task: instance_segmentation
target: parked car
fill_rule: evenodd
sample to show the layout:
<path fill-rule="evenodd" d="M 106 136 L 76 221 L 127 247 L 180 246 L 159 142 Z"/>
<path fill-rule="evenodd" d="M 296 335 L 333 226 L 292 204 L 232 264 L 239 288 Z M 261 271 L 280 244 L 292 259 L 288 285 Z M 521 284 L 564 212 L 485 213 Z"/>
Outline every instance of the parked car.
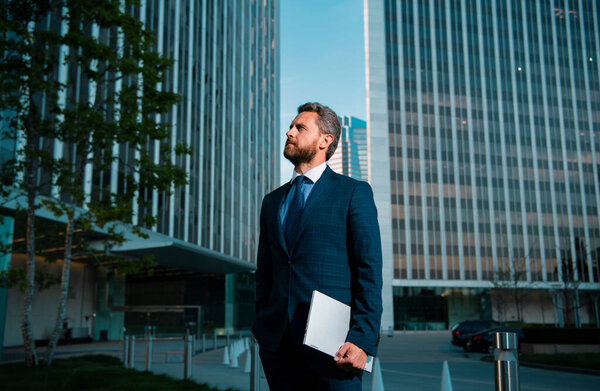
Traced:
<path fill-rule="evenodd" d="M 464 348 L 466 344 L 466 338 L 472 334 L 485 330 L 493 328 L 506 326 L 503 323 L 492 320 L 469 320 L 460 322 L 453 326 L 451 330 L 452 334 L 452 344 Z"/>
<path fill-rule="evenodd" d="M 510 327 L 504 326 L 489 329 L 478 332 L 466 337 L 466 343 L 464 349 L 469 352 L 477 352 L 488 353 L 492 351 L 494 342 L 494 335 L 498 332 L 512 332 L 518 334 L 519 348 L 520 351 L 520 344 L 524 337 L 522 329 L 518 327 Z"/>

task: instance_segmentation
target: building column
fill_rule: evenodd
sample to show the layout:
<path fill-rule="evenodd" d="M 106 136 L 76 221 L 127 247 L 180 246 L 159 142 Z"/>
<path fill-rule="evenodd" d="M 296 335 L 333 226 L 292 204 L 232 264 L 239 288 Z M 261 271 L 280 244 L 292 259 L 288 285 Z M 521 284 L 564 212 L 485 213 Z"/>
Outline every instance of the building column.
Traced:
<path fill-rule="evenodd" d="M 105 330 L 107 340 L 115 340 L 122 337 L 124 324 L 124 312 L 113 312 L 111 307 L 116 306 L 125 306 L 125 277 L 117 275 L 111 272 L 107 273 L 99 270 L 96 277 L 96 292 L 95 309 L 93 323 L 93 336 L 94 340 L 101 340 L 101 331 Z"/>
<path fill-rule="evenodd" d="M 12 243 L 14 220 L 12 217 L 4 216 L 0 216 L 0 273 L 9 270 L 12 250 L 3 248 Z M 6 316 L 7 294 L 7 287 L 0 287 L 0 361 L 2 357 Z"/>
<path fill-rule="evenodd" d="M 225 312 L 224 327 L 226 331 L 234 332 L 235 316 L 234 317 L 235 310 L 235 306 L 236 302 L 235 297 L 235 274 L 227 274 L 225 277 Z"/>

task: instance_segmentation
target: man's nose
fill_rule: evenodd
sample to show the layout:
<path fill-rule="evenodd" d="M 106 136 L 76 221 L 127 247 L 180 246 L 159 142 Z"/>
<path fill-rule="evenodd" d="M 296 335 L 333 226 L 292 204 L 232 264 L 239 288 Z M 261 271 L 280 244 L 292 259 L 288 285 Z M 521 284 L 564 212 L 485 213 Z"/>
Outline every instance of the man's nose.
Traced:
<path fill-rule="evenodd" d="M 295 127 L 291 127 L 286 133 L 286 136 L 289 138 L 293 136 L 294 138 L 297 132 L 297 129 Z"/>

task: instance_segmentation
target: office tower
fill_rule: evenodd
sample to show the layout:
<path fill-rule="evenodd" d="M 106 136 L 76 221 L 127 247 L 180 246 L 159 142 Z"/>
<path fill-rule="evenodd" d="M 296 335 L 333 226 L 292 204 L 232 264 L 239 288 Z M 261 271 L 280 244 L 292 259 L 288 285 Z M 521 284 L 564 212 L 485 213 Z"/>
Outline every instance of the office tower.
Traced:
<path fill-rule="evenodd" d="M 73 299 L 82 300 L 79 311 L 70 311 L 67 315 L 72 323 L 99 338 L 119 338 L 124 322 L 133 326 L 160 321 L 160 311 L 181 305 L 181 315 L 173 311 L 163 317 L 173 319 L 181 326 L 190 322 L 203 329 L 224 328 L 229 330 L 249 327 L 253 314 L 253 271 L 259 230 L 259 214 L 262 197 L 279 184 L 279 4 L 277 0 L 194 1 L 190 0 L 142 0 L 139 5 L 126 8 L 157 36 L 156 50 L 175 60 L 161 88 L 181 95 L 181 101 L 159 120 L 174 125 L 169 143 L 184 142 L 193 148 L 193 154 L 177 159 L 175 163 L 187 171 L 189 184 L 174 189 L 172 196 L 144 191 L 140 196 L 153 202 L 147 209 L 137 208 L 130 223 L 142 226 L 149 237 L 143 240 L 128 233 L 129 242 L 112 250 L 134 258 L 152 254 L 157 265 L 154 275 L 129 275 L 126 280 L 112 273 L 104 274 L 93 267 L 93 260 L 80 259 L 73 267 Z M 19 292 L 10 289 L 6 315 L 7 330 L 14 330 L 5 341 L 6 345 L 21 343 L 18 328 L 20 301 L 10 297 Z M 90 175 L 92 195 L 107 186 L 113 172 L 94 173 L 93 166 Z M 151 213 L 159 218 L 156 226 L 143 226 L 143 216 Z M 76 65 L 61 65 L 68 68 L 68 78 L 79 78 Z M 122 145 L 119 149 L 125 165 L 133 157 Z M 60 29 L 60 24 L 51 16 L 43 25 Z M 23 262 L 22 254 L 13 254 L 11 263 L 16 266 Z M 14 145 L 2 140 L 2 151 L 14 151 Z M 155 306 L 152 314 L 135 310 L 144 306 Z M 36 339 L 48 338 L 41 329 L 34 330 Z M 87 93 L 86 80 L 76 79 L 82 86 L 82 95 Z M 53 323 L 55 314 L 44 314 L 40 317 Z M 40 307 L 45 296 L 36 295 Z"/>
<path fill-rule="evenodd" d="M 335 153 L 330 159 L 328 163 L 333 170 L 341 174 L 360 180 L 367 180 L 368 174 L 366 122 L 357 118 L 344 116 L 339 118 L 341 126 L 341 136 Z"/>
<path fill-rule="evenodd" d="M 600 145 L 600 45 L 599 4 L 593 0 L 555 1 L 518 0 L 485 2 L 461 0 L 425 1 L 365 0 L 368 115 L 372 167 L 389 167 L 371 174 L 382 226 L 385 266 L 393 292 L 396 327 L 445 327 L 465 318 L 492 317 L 548 324 L 562 317 L 595 324 L 597 316 L 593 298 L 600 288 L 598 267 L 600 187 L 598 168 Z M 523 312 L 503 301 L 501 294 L 514 279 L 527 288 Z M 569 285 L 590 299 L 576 305 L 557 304 L 560 288 Z"/>

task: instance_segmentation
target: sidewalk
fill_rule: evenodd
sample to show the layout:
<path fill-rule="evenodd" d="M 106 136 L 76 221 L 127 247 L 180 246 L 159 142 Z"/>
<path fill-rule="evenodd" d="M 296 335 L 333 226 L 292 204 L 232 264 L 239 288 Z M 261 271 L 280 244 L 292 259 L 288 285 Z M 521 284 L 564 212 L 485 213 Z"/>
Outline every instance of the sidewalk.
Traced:
<path fill-rule="evenodd" d="M 199 383 L 205 383 L 211 386 L 224 390 L 230 388 L 234 388 L 240 391 L 250 391 L 250 373 L 244 373 L 247 354 L 244 352 L 238 359 L 239 368 L 231 368 L 223 364 L 224 348 L 219 349 L 197 354 L 193 359 L 192 379 Z M 165 363 L 165 351 L 159 352 L 155 350 L 153 356 L 152 373 L 165 374 L 178 379 L 183 378 L 183 363 Z M 135 368 L 142 371 L 144 367 L 143 347 L 143 343 L 136 347 L 136 355 Z M 371 390 L 371 383 L 372 379 L 370 374 L 366 373 L 363 377 L 363 391 Z M 261 369 L 260 386 L 260 390 L 265 391 L 269 390 L 264 374 Z"/>
<path fill-rule="evenodd" d="M 494 363 L 481 361 L 482 353 L 468 353 L 450 344 L 450 331 L 408 331 L 394 333 L 394 338 L 382 337 L 379 350 L 383 379 L 386 391 L 440 391 L 443 361 L 448 361 L 454 391 L 494 391 Z M 243 391 L 249 390 L 250 375 L 243 373 L 246 357 L 245 353 L 239 357 L 239 368 L 232 369 L 222 364 L 224 349 L 220 348 L 193 356 L 192 379 L 200 383 L 205 383 L 220 389 L 234 388 Z M 593 391 L 598 390 L 598 376 L 561 372 L 521 366 L 519 370 L 521 391 L 562 391 L 566 390 Z M 153 350 L 153 360 L 152 369 L 154 373 L 166 374 L 178 379 L 183 378 L 183 362 L 167 363 L 167 352 L 171 352 L 182 360 L 184 343 L 182 338 L 162 339 L 155 342 Z M 106 354 L 121 358 L 122 354 L 122 343 L 118 341 L 79 345 L 58 346 L 56 357 L 62 357 L 86 354 Z M 145 343 L 141 339 L 136 341 L 135 369 L 144 370 Z M 22 348 L 6 348 L 3 363 L 8 361 L 23 360 Z M 363 377 L 363 391 L 371 390 L 372 375 L 365 373 Z M 260 391 L 268 390 L 267 384 L 263 376 L 260 383 Z M 208 348 L 212 347 L 212 341 L 207 341 Z M 45 350 L 41 348 L 37 351 L 42 355 Z"/>
<path fill-rule="evenodd" d="M 207 340 L 207 347 L 209 351 L 203 353 L 198 349 L 202 346 L 197 345 L 197 354 L 193 356 L 192 363 L 193 363 L 191 379 L 199 383 L 204 383 L 222 390 L 233 388 L 240 391 L 250 391 L 250 373 L 244 373 L 246 362 L 246 351 L 238 357 L 239 368 L 231 368 L 223 364 L 224 348 L 219 346 L 225 341 L 219 341 L 217 350 L 212 350 L 212 340 Z M 158 374 L 164 374 L 177 379 L 183 379 L 184 370 L 183 357 L 184 342 L 182 338 L 174 338 L 170 340 L 160 339 L 154 342 L 152 357 L 152 372 Z M 113 356 L 121 359 L 123 346 L 121 341 L 112 341 L 75 345 L 62 345 L 57 347 L 55 357 L 62 358 L 80 355 L 95 354 L 104 354 Z M 145 370 L 145 341 L 136 338 L 134 368 L 141 371 Z M 0 363 L 19 362 L 24 359 L 22 346 L 18 348 L 6 348 L 3 355 L 3 359 Z M 364 390 L 371 390 L 371 377 L 368 373 L 363 378 Z M 267 391 L 268 387 L 264 374 L 261 370 L 260 385 L 260 391 Z M 180 358 L 181 362 L 167 362 L 167 352 L 173 358 Z M 40 347 L 37 352 L 41 358 L 45 352 L 45 347 Z M 231 342 L 237 340 L 232 337 Z"/>
<path fill-rule="evenodd" d="M 193 363 L 191 379 L 199 383 L 205 383 L 211 386 L 224 390 L 230 388 L 234 388 L 240 391 L 250 391 L 250 374 L 244 373 L 244 369 L 246 362 L 246 353 L 241 354 L 238 360 L 239 368 L 232 368 L 222 364 L 223 360 L 224 348 L 217 349 L 195 355 L 192 360 Z M 153 355 L 152 373 L 165 374 L 174 378 L 179 379 L 183 379 L 184 367 L 183 362 L 179 363 L 166 363 L 166 351 L 157 351 L 155 347 Z M 136 348 L 136 355 L 135 368 L 139 370 L 144 370 L 144 345 L 140 343 L 140 348 Z M 263 374 L 261 377 L 260 390 L 269 390 Z M 183 342 L 181 345 L 181 352 L 183 355 Z M 173 352 L 177 351 L 173 348 Z"/>
<path fill-rule="evenodd" d="M 222 364 L 224 351 L 223 347 L 212 350 L 213 339 L 207 339 L 208 352 L 202 353 L 198 349 L 192 360 L 193 365 L 191 379 L 199 383 L 205 383 L 222 390 L 234 388 L 240 391 L 250 391 L 250 374 L 244 373 L 246 358 L 246 353 L 241 354 L 238 359 L 239 367 L 234 369 Z M 173 338 L 167 340 L 161 339 L 154 341 L 152 359 L 152 372 L 158 374 L 165 374 L 176 379 L 183 379 L 184 369 L 183 358 L 184 342 L 182 338 Z M 113 356 L 122 359 L 123 341 L 109 341 L 84 344 L 56 346 L 55 358 L 62 358 L 80 355 L 97 354 L 103 354 Z M 145 341 L 136 338 L 134 368 L 141 371 L 145 370 Z M 24 361 L 23 347 L 4 349 L 1 364 Z M 264 375 L 261 377 L 260 390 L 269 390 Z M 181 362 L 167 363 L 167 352 L 172 357 L 181 359 Z M 37 347 L 38 357 L 42 358 L 45 353 L 45 347 Z M 226 341 L 219 341 L 217 346 L 221 346 Z M 232 337 L 231 342 L 237 340 Z"/>

